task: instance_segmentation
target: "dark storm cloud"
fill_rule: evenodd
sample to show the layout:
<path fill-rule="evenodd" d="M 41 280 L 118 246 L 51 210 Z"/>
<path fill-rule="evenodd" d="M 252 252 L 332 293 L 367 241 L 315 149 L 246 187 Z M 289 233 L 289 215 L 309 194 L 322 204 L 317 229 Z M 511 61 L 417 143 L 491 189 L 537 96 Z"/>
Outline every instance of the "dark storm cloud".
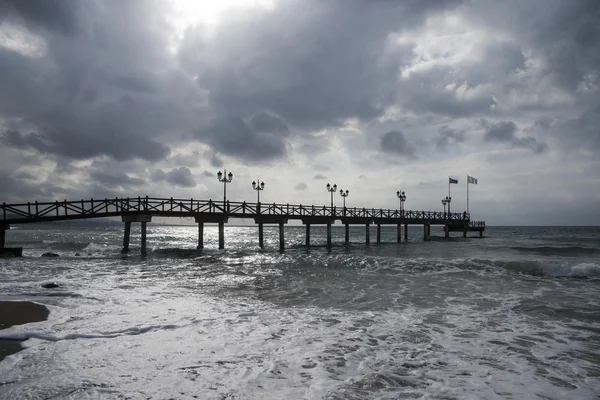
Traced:
<path fill-rule="evenodd" d="M 313 179 L 318 180 L 323 180 L 327 179 L 324 175 L 320 174 L 318 174 L 314 176 Z"/>
<path fill-rule="evenodd" d="M 477 22 L 482 22 L 490 28 L 508 32 L 530 53 L 530 57 L 538 58 L 543 61 L 542 72 L 545 82 L 550 80 L 571 92 L 575 92 L 583 80 L 600 65 L 600 3 L 596 0 L 574 0 L 570 1 L 554 0 L 532 0 L 528 1 L 510 0 L 499 2 L 492 0 L 483 0 L 473 3 L 467 10 L 468 18 Z"/>
<path fill-rule="evenodd" d="M 250 125 L 240 118 L 234 117 L 227 117 L 214 120 L 208 128 L 199 130 L 196 135 L 202 140 L 207 140 L 210 146 L 221 153 L 232 155 L 250 161 L 264 161 L 283 156 L 285 152 L 285 138 L 288 133 L 287 127 L 279 119 L 261 114 L 252 119 Z"/>
<path fill-rule="evenodd" d="M 439 129 L 439 134 L 435 141 L 436 145 L 439 150 L 445 150 L 450 143 L 461 143 L 465 141 L 466 134 L 462 131 L 457 131 L 446 126 L 444 126 Z"/>
<path fill-rule="evenodd" d="M 380 150 L 384 152 L 392 154 L 396 154 L 410 157 L 414 156 L 416 152 L 416 148 L 406 140 L 404 133 L 398 130 L 394 131 L 390 131 L 384 134 L 380 141 Z"/>
<path fill-rule="evenodd" d="M 399 63 L 406 61 L 411 49 L 393 46 L 389 36 L 391 32 L 418 26 L 430 12 L 440 11 L 461 1 L 439 1 L 372 2 L 354 1 L 290 1 L 278 2 L 273 10 L 249 12 L 231 16 L 221 24 L 214 35 L 208 36 L 202 27 L 187 30 L 179 55 L 181 63 L 190 75 L 198 76 L 198 83 L 209 91 L 211 104 L 217 113 L 238 115 L 245 118 L 268 109 L 281 117 L 286 123 L 306 129 L 318 129 L 339 125 L 347 118 L 356 118 L 368 121 L 382 114 L 386 106 L 394 102 Z"/>
<path fill-rule="evenodd" d="M 18 17 L 23 20 L 31 26 L 55 30 L 66 33 L 73 33 L 80 22 L 77 18 L 77 11 L 82 2 L 69 0 L 54 0 L 50 1 L 44 0 L 0 0 L 0 19 L 13 17 Z"/>
<path fill-rule="evenodd" d="M 0 81 L 0 115 L 12 131 L 3 137 L 6 144 L 19 147 L 27 146 L 40 152 L 75 159 L 83 159 L 103 155 L 119 160 L 138 158 L 155 161 L 165 158 L 169 153 L 168 147 L 157 140 L 168 131 L 176 133 L 188 118 L 184 115 L 188 108 L 184 102 L 190 92 L 184 82 L 184 75 L 169 67 L 169 57 L 165 46 L 166 36 L 155 27 L 164 19 L 158 2 L 83 2 L 66 0 L 61 2 L 31 1 L 4 3 L 3 7 L 13 10 L 4 17 L 12 22 L 24 21 L 26 26 L 45 43 L 39 56 L 32 57 L 4 47 L 0 48 L 0 63 L 2 70 Z M 82 22 L 87 22 L 73 35 L 64 35 Z M 145 23 L 136 24 L 131 22 L 146 19 Z"/>
<path fill-rule="evenodd" d="M 298 183 L 294 188 L 299 191 L 307 190 L 308 188 L 307 184 L 302 182 L 300 183 Z"/>
<path fill-rule="evenodd" d="M 90 135 L 82 132 L 66 130 L 33 132 L 23 135 L 19 132 L 14 130 L 5 131 L 2 135 L 2 140 L 6 145 L 18 148 L 31 148 L 43 153 L 48 153 L 74 159 L 83 159 L 101 155 L 108 155 L 119 161 L 125 160 L 135 157 L 147 160 L 154 161 L 162 159 L 168 155 L 169 151 L 167 147 L 156 142 L 134 134 L 118 136 L 109 131 L 98 135 Z"/>
<path fill-rule="evenodd" d="M 516 133 L 518 129 L 516 125 L 513 121 L 505 121 L 494 123 L 490 123 L 486 121 L 482 121 L 485 130 L 484 139 L 489 142 L 505 143 L 514 148 L 519 148 L 528 149 L 536 153 L 542 153 L 547 149 L 547 145 L 530 136 L 524 137 L 518 137 Z"/>

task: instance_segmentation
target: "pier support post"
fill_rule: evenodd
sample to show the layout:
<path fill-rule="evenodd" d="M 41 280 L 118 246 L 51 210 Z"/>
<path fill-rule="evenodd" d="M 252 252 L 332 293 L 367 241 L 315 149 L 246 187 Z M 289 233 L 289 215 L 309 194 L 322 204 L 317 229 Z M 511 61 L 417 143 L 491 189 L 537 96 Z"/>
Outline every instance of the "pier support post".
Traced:
<path fill-rule="evenodd" d="M 0 225 L 0 248 L 4 248 L 5 246 L 6 230 L 10 229 L 10 226 L 8 225 Z"/>
<path fill-rule="evenodd" d="M 284 226 L 283 222 L 280 222 L 279 225 L 279 237 L 280 251 L 284 251 L 285 246 L 284 239 Z"/>
<path fill-rule="evenodd" d="M 466 238 L 467 236 L 468 225 L 467 227 L 466 225 L 463 229 L 463 238 Z"/>
<path fill-rule="evenodd" d="M 370 225 L 368 224 L 364 225 L 366 226 L 366 233 L 365 231 L 366 237 L 366 244 L 369 244 L 370 242 Z"/>
<path fill-rule="evenodd" d="M 123 215 L 121 218 L 125 224 L 122 253 L 126 253 L 129 252 L 131 225 L 132 222 L 141 222 L 141 251 L 142 255 L 146 255 L 146 224 L 151 221 L 152 217 L 151 215 L 135 214 L 130 215 Z"/>
<path fill-rule="evenodd" d="M 428 239 L 428 225 L 426 224 L 424 224 L 424 241 L 427 241 Z"/>
<path fill-rule="evenodd" d="M 408 224 L 405 223 L 404 226 L 404 234 L 405 242 L 408 242 Z"/>
<path fill-rule="evenodd" d="M 218 222 L 218 226 L 219 242 L 219 249 L 224 249 L 224 222 L 222 221 L 220 222 Z"/>
<path fill-rule="evenodd" d="M 124 232 L 123 245 L 122 253 L 125 253 L 129 252 L 130 233 L 131 229 L 131 222 L 127 221 L 125 224 Z"/>
<path fill-rule="evenodd" d="M 202 249 L 203 247 L 203 232 L 204 224 L 203 222 L 199 222 L 198 225 L 198 242 L 197 249 Z"/>
<path fill-rule="evenodd" d="M 377 243 L 381 243 L 381 224 L 377 224 L 376 237 Z"/>
<path fill-rule="evenodd" d="M 429 223 L 427 223 L 427 236 L 430 237 L 431 235 L 431 224 Z"/>
<path fill-rule="evenodd" d="M 481 230 L 479 231 L 480 237 L 483 237 L 483 230 Z"/>
<path fill-rule="evenodd" d="M 349 224 L 345 224 L 345 243 L 349 243 Z"/>
<path fill-rule="evenodd" d="M 259 247 L 262 249 L 264 249 L 264 234 L 263 223 L 259 223 L 258 225 L 259 231 Z"/>
<path fill-rule="evenodd" d="M 328 223 L 327 226 L 327 244 L 328 248 L 331 248 L 331 223 Z"/>
<path fill-rule="evenodd" d="M 147 245 L 146 241 L 147 233 L 147 222 L 142 220 L 141 225 L 141 252 L 142 256 L 147 254 Z"/>
<path fill-rule="evenodd" d="M 306 246 L 310 246 L 310 224 L 306 224 Z"/>
<path fill-rule="evenodd" d="M 449 225 L 445 225 L 444 228 L 445 237 L 448 238 L 449 238 L 449 234 L 450 230 Z"/>
<path fill-rule="evenodd" d="M 401 243 L 401 224 L 397 224 L 397 242 L 400 243 Z"/>

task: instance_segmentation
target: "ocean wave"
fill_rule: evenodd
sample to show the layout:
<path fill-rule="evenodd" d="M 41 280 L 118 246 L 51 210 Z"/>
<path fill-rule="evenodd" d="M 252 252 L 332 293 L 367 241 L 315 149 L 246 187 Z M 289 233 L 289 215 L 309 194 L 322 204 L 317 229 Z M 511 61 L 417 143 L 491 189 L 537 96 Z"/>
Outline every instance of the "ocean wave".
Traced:
<path fill-rule="evenodd" d="M 600 264 L 592 263 L 574 263 L 535 261 L 524 261 L 490 261 L 490 265 L 510 272 L 533 276 L 583 278 L 593 278 L 600 277 Z"/>
<path fill-rule="evenodd" d="M 127 328 L 122 330 L 102 333 L 89 334 L 81 333 L 72 333 L 64 335 L 55 335 L 44 332 L 34 331 L 12 333 L 0 333 L 0 339 L 13 340 L 26 340 L 34 338 L 36 339 L 54 342 L 66 340 L 87 339 L 99 339 L 114 338 L 122 336 L 133 336 L 161 330 L 172 330 L 183 327 L 178 325 L 169 324 L 165 325 L 153 325 Z"/>
<path fill-rule="evenodd" d="M 121 247 L 116 245 L 103 245 L 97 244 L 93 242 L 89 242 L 85 247 L 81 249 L 82 252 L 89 253 L 113 253 L 121 251 Z"/>
<path fill-rule="evenodd" d="M 509 248 L 521 252 L 527 252 L 545 255 L 570 255 L 574 256 L 585 255 L 600 254 L 600 248 L 589 247 L 575 246 L 535 246 L 531 247 L 521 246 L 514 246 Z"/>

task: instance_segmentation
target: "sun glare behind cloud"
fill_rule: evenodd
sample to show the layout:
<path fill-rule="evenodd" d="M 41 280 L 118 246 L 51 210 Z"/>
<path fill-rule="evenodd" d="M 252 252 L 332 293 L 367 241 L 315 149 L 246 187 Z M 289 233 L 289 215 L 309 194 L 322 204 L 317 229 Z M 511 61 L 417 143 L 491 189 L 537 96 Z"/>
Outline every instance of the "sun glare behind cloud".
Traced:
<path fill-rule="evenodd" d="M 174 15 L 174 22 L 178 30 L 182 31 L 189 26 L 200 23 L 206 25 L 209 29 L 214 27 L 217 24 L 222 13 L 230 9 L 259 7 L 266 8 L 271 8 L 275 0 L 172 0 Z"/>

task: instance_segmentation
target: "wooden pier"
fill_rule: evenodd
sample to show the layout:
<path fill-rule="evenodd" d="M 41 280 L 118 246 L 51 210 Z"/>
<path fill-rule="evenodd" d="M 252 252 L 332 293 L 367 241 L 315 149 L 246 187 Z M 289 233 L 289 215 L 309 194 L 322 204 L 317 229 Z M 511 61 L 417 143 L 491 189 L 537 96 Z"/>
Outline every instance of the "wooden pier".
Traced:
<path fill-rule="evenodd" d="M 446 238 L 452 232 L 462 232 L 465 238 L 470 231 L 478 232 L 481 237 L 485 228 L 485 221 L 471 221 L 468 213 L 449 213 L 434 211 L 405 211 L 407 210 L 326 206 L 258 203 L 166 198 L 153 198 L 147 197 L 131 198 L 96 199 L 73 201 L 38 202 L 0 205 L 0 249 L 4 249 L 6 231 L 10 229 L 9 225 L 42 222 L 111 217 L 120 217 L 124 223 L 123 252 L 129 252 L 131 222 L 141 223 L 141 251 L 144 255 L 147 249 L 146 236 L 147 223 L 151 221 L 153 216 L 166 217 L 193 217 L 198 225 L 198 249 L 204 248 L 204 223 L 218 223 L 219 239 L 219 249 L 224 249 L 224 225 L 232 218 L 252 218 L 258 226 L 258 242 L 260 248 L 264 248 L 263 233 L 264 225 L 279 225 L 279 248 L 283 251 L 285 247 L 284 226 L 291 220 L 300 220 L 306 227 L 306 246 L 310 245 L 310 225 L 327 225 L 327 245 L 331 246 L 331 225 L 338 221 L 345 225 L 345 242 L 349 243 L 349 225 L 365 225 L 365 242 L 370 243 L 370 226 L 375 224 L 377 228 L 376 242 L 381 242 L 381 225 L 397 225 L 397 243 L 402 241 L 401 229 L 404 225 L 404 241 L 408 236 L 408 225 L 424 225 L 423 238 L 429 240 L 431 225 L 443 225 Z"/>

